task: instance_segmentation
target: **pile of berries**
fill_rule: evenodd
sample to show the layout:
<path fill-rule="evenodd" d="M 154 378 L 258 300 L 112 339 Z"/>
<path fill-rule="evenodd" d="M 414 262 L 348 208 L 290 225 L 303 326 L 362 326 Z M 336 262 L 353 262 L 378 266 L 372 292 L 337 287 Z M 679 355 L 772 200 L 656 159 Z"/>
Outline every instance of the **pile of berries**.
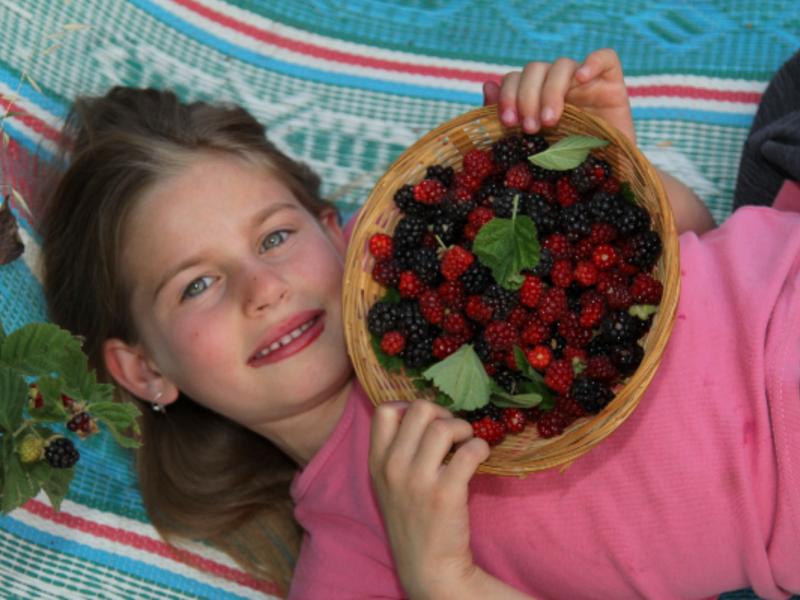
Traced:
<path fill-rule="evenodd" d="M 652 315 L 635 316 L 628 310 L 635 305 L 659 305 L 663 285 L 651 274 L 663 248 L 647 211 L 632 200 L 630 189 L 616 178 L 609 163 L 591 153 L 579 167 L 566 171 L 552 171 L 532 164 L 527 157 L 549 148 L 542 135 L 518 134 L 503 138 L 487 149 L 474 149 L 465 155 L 460 172 L 437 164 L 428 168 L 425 178 L 415 185 L 402 185 L 394 195 L 394 202 L 403 214 L 392 234 L 373 234 L 368 247 L 375 260 L 372 276 L 380 285 L 396 291 L 394 301 L 380 300 L 369 309 L 367 326 L 385 354 L 401 358 L 407 370 L 417 372 L 447 357 L 464 344 L 471 344 L 488 374 L 509 394 L 516 394 L 524 378 L 515 359 L 514 347 L 522 349 L 531 367 L 540 373 L 555 400 L 550 409 L 500 408 L 492 404 L 463 415 L 472 422 L 475 434 L 494 444 L 534 422 L 541 437 L 558 436 L 577 418 L 597 413 L 613 399 L 615 389 L 638 368 L 644 353 L 639 341 L 651 327 Z M 538 265 L 521 273 L 525 280 L 517 291 L 501 287 L 473 251 L 473 242 L 481 228 L 494 218 L 510 219 L 514 215 L 528 215 L 535 225 L 541 249 Z"/>

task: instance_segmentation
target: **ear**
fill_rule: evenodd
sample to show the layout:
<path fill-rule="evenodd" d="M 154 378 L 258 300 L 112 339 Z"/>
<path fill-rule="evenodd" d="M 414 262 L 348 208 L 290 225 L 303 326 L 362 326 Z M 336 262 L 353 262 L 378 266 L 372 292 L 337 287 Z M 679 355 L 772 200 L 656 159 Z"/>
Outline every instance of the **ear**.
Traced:
<path fill-rule="evenodd" d="M 163 405 L 172 403 L 178 398 L 179 390 L 171 381 L 160 373 L 143 348 L 139 344 L 131 345 L 117 338 L 112 338 L 105 341 L 103 345 L 103 356 L 107 371 L 117 383 L 133 395 L 140 399 L 153 402 L 158 396 L 158 403 Z"/>
<path fill-rule="evenodd" d="M 319 220 L 339 253 L 344 256 L 346 251 L 347 243 L 346 239 L 339 221 L 339 216 L 336 210 L 330 209 L 326 209 L 319 215 Z"/>

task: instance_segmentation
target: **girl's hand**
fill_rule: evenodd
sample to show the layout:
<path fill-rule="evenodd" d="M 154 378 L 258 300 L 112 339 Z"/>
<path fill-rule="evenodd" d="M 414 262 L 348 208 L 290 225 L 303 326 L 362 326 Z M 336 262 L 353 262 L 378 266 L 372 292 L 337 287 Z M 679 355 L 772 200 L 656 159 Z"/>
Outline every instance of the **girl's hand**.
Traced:
<path fill-rule="evenodd" d="M 526 133 L 535 133 L 543 126 L 554 126 L 561 117 L 565 102 L 603 119 L 619 129 L 635 144 L 636 138 L 627 90 L 624 81 L 622 67 L 616 52 L 611 49 L 600 49 L 589 54 L 581 65 L 570 58 L 559 58 L 554 63 L 538 62 L 528 63 L 522 70 L 509 73 L 504 76 L 500 85 L 494 82 L 485 82 L 484 87 L 484 105 L 497 103 L 501 121 L 507 126 L 521 126 Z"/>
<path fill-rule="evenodd" d="M 469 521 L 467 503 L 467 486 L 478 465 L 489 456 L 489 447 L 483 439 L 475 438 L 470 424 L 431 402 L 420 400 L 410 403 L 387 403 L 377 407 L 373 418 L 370 457 L 370 470 L 391 543 L 399 578 L 412 598 L 447 597 L 463 582 L 471 579 L 475 571 L 469 546 Z M 447 465 L 443 461 L 454 444 L 458 446 Z"/>

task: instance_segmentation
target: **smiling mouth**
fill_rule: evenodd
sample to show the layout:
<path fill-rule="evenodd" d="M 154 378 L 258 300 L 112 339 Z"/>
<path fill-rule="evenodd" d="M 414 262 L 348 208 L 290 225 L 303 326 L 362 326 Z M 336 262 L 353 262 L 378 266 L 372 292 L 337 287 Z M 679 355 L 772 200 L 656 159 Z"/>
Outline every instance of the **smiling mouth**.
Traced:
<path fill-rule="evenodd" d="M 256 361 L 265 358 L 270 354 L 290 344 L 305 333 L 309 329 L 317 323 L 319 316 L 316 316 L 311 319 L 290 332 L 281 337 L 280 339 L 274 342 L 254 355 L 251 360 Z"/>

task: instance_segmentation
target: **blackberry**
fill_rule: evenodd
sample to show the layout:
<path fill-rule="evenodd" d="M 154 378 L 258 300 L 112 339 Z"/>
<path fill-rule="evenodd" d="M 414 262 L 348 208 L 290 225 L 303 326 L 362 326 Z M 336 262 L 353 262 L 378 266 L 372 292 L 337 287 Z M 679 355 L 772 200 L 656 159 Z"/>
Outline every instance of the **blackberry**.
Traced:
<path fill-rule="evenodd" d="M 518 293 L 512 290 L 509 290 L 492 281 L 484 294 L 484 299 L 488 305 L 493 308 L 493 320 L 503 320 L 507 318 L 509 313 L 518 303 Z"/>
<path fill-rule="evenodd" d="M 397 303 L 377 302 L 370 307 L 367 317 L 367 325 L 369 332 L 376 336 L 381 337 L 389 331 L 397 327 L 399 314 Z"/>
<path fill-rule="evenodd" d="M 502 173 L 490 175 L 483 181 L 480 187 L 474 196 L 475 200 L 480 204 L 486 206 L 491 206 L 495 197 L 501 194 L 506 190 L 503 178 Z"/>
<path fill-rule="evenodd" d="M 400 187 L 395 193 L 393 198 L 396 205 L 400 210 L 407 214 L 417 214 L 422 211 L 423 206 L 414 199 L 413 192 L 413 186 L 407 184 Z"/>
<path fill-rule="evenodd" d="M 494 375 L 494 380 L 508 393 L 513 395 L 519 393 L 521 384 L 525 378 L 519 373 L 515 373 L 507 369 L 503 369 Z"/>
<path fill-rule="evenodd" d="M 528 204 L 530 200 L 530 195 L 518 191 L 513 189 L 507 189 L 493 197 L 492 207 L 497 217 L 510 219 L 514 213 L 514 208 L 515 198 L 517 203 L 517 214 L 529 214 L 529 209 Z"/>
<path fill-rule="evenodd" d="M 561 209 L 558 205 L 552 204 L 543 196 L 539 194 L 532 193 L 527 195 L 525 206 L 527 215 L 530 216 L 536 226 L 537 234 L 540 239 L 556 231 L 559 227 L 561 221 L 560 216 Z"/>
<path fill-rule="evenodd" d="M 545 247 L 540 249 L 539 261 L 531 271 L 532 274 L 538 277 L 543 278 L 549 275 L 550 271 L 552 268 L 554 261 L 551 251 Z"/>
<path fill-rule="evenodd" d="M 503 169 L 507 169 L 518 162 L 527 158 L 524 154 L 521 138 L 516 135 L 503 138 L 494 143 L 491 148 L 492 156 L 494 162 Z"/>
<path fill-rule="evenodd" d="M 531 163 L 530 164 L 531 171 L 535 180 L 544 181 L 553 181 L 559 177 L 562 172 L 554 170 L 547 169 L 535 164 Z"/>
<path fill-rule="evenodd" d="M 549 148 L 549 144 L 542 134 L 526 134 L 521 135 L 521 146 L 525 157 L 528 158 L 533 155 L 543 151 Z"/>
<path fill-rule="evenodd" d="M 596 414 L 601 410 L 610 402 L 613 397 L 613 392 L 603 383 L 599 380 L 584 376 L 578 376 L 575 379 L 570 390 L 570 395 L 588 414 Z"/>
<path fill-rule="evenodd" d="M 624 311 L 612 311 L 603 319 L 600 325 L 600 334 L 605 340 L 611 344 L 621 344 L 638 339 L 640 328 L 639 319 L 630 315 Z"/>
<path fill-rule="evenodd" d="M 629 260 L 633 264 L 645 271 L 649 270 L 654 266 L 660 255 L 662 250 L 662 244 L 658 235 L 653 231 L 647 231 L 633 236 L 630 241 L 632 247 L 633 253 Z"/>
<path fill-rule="evenodd" d="M 609 177 L 611 170 L 610 164 L 601 159 L 590 154 L 583 163 L 570 172 L 570 181 L 575 187 L 579 193 L 583 194 L 595 188 L 603 181 Z"/>
<path fill-rule="evenodd" d="M 645 208 L 620 198 L 619 203 L 619 211 L 614 220 L 609 222 L 616 227 L 623 236 L 629 236 L 635 233 L 648 230 L 650 225 L 650 217 Z"/>
<path fill-rule="evenodd" d="M 563 357 L 564 351 L 567 345 L 567 342 L 563 335 L 557 332 L 558 322 L 553 324 L 553 334 L 549 342 L 549 346 L 552 351 L 554 359 L 559 359 Z"/>
<path fill-rule="evenodd" d="M 603 355 L 608 353 L 610 348 L 609 343 L 601 336 L 596 336 L 587 344 L 586 349 L 590 356 L 596 356 Z"/>
<path fill-rule="evenodd" d="M 500 421 L 502 418 L 502 409 L 490 402 L 485 405 L 477 409 L 470 411 L 465 411 L 465 418 L 470 422 L 476 422 L 487 416 L 495 421 Z"/>
<path fill-rule="evenodd" d="M 593 194 L 587 204 L 588 209 L 594 221 L 599 222 L 613 223 L 618 220 L 622 210 L 622 203 L 625 201 L 617 195 L 601 191 Z"/>
<path fill-rule="evenodd" d="M 452 183 L 454 175 L 454 171 L 452 167 L 446 167 L 437 164 L 427 167 L 425 178 L 433 178 L 438 180 L 448 188 Z"/>
<path fill-rule="evenodd" d="M 473 347 L 481 362 L 486 363 L 491 362 L 493 358 L 493 351 L 481 334 L 474 342 Z"/>
<path fill-rule="evenodd" d="M 587 236 L 591 233 L 592 217 L 589 210 L 585 204 L 576 204 L 563 208 L 560 214 L 560 222 L 561 230 L 566 233 L 569 240 L 574 242 L 580 238 Z"/>
<path fill-rule="evenodd" d="M 460 200 L 450 197 L 443 202 L 443 209 L 447 215 L 457 223 L 462 225 L 467 219 L 469 214 L 478 204 L 473 200 Z"/>
<path fill-rule="evenodd" d="M 45 448 L 44 455 L 46 460 L 51 467 L 59 469 L 66 469 L 74 466 L 81 456 L 71 440 L 63 437 L 59 437 L 48 443 Z"/>
<path fill-rule="evenodd" d="M 410 268 L 414 260 L 414 257 L 419 247 L 408 247 L 395 245 L 393 253 L 393 261 L 399 271 L 412 269 Z"/>
<path fill-rule="evenodd" d="M 468 295 L 482 294 L 492 281 L 491 270 L 482 264 L 476 259 L 461 277 L 461 281 L 464 287 L 464 292 Z"/>
<path fill-rule="evenodd" d="M 433 338 L 431 327 L 421 313 L 419 309 L 419 304 L 415 301 L 404 301 L 397 304 L 398 308 L 397 327 L 401 333 L 405 335 L 407 340 L 412 341 L 416 341 L 428 338 Z"/>
<path fill-rule="evenodd" d="M 631 375 L 639 367 L 644 355 L 644 350 L 637 342 L 632 342 L 624 345 L 619 345 L 611 346 L 609 350 L 609 357 L 614 365 L 620 372 L 624 376 Z"/>
<path fill-rule="evenodd" d="M 430 220 L 431 224 L 430 231 L 440 239 L 444 245 L 450 246 L 455 243 L 460 236 L 463 225 L 458 219 L 454 219 L 442 206 Z"/>
<path fill-rule="evenodd" d="M 401 248 L 415 248 L 421 245 L 423 237 L 427 230 L 427 225 L 424 219 L 418 216 L 412 215 L 405 215 L 397 224 L 394 231 L 393 238 L 396 247 Z"/>
<path fill-rule="evenodd" d="M 427 335 L 417 339 L 408 341 L 404 350 L 403 360 L 406 367 L 412 369 L 420 369 L 429 365 L 436 361 L 432 353 L 433 335 Z"/>
<path fill-rule="evenodd" d="M 429 286 L 434 286 L 441 280 L 440 267 L 440 262 L 435 249 L 427 247 L 419 247 L 413 254 L 409 266 L 412 271 L 417 274 L 422 281 Z"/>

